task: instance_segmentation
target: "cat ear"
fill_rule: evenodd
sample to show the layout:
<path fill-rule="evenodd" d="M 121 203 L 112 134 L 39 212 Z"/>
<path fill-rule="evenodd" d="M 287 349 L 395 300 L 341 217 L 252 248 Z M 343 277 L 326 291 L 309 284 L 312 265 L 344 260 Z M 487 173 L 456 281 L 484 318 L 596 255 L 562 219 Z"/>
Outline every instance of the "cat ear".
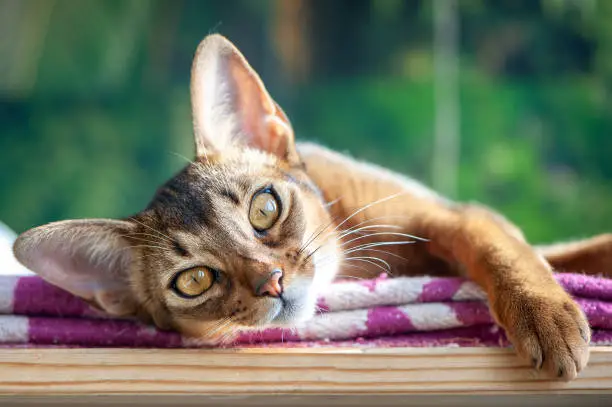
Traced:
<path fill-rule="evenodd" d="M 48 282 L 87 300 L 93 302 L 103 310 L 112 315 L 129 315 L 135 312 L 136 308 L 128 279 L 128 273 L 131 262 L 131 253 L 128 242 L 124 238 L 134 227 L 131 223 L 115 220 L 94 219 L 90 220 L 71 220 L 52 223 L 28 230 L 18 237 L 13 247 L 16 258 L 25 266 L 39 275 Z"/>
<path fill-rule="evenodd" d="M 228 40 L 222 36 L 214 34 L 205 38 L 198 47 L 191 71 L 191 98 L 197 156 L 219 153 L 237 143 L 262 150 L 272 154 L 292 164 L 299 164 L 299 158 L 295 149 L 293 129 L 285 114 L 268 93 L 260 78 L 237 48 Z"/>

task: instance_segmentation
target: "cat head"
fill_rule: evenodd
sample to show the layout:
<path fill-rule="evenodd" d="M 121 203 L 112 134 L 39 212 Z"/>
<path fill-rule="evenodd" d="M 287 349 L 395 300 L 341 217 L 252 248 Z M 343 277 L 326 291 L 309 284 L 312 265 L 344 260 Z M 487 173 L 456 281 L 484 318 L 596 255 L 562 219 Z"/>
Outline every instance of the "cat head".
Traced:
<path fill-rule="evenodd" d="M 26 231 L 15 241 L 14 250 L 18 260 L 48 281 L 93 303 L 111 315 L 139 315 L 149 318 L 162 328 L 174 328 L 187 335 L 212 339 L 227 336 L 245 327 L 294 324 L 313 315 L 318 292 L 333 280 L 339 261 L 339 249 L 332 235 L 331 219 L 320 192 L 307 176 L 295 146 L 292 126 L 284 113 L 267 92 L 261 80 L 239 51 L 224 36 L 212 35 L 202 40 L 192 66 L 191 94 L 196 152 L 196 158 L 177 175 L 160 188 L 146 209 L 125 220 L 90 219 L 59 221 Z"/>

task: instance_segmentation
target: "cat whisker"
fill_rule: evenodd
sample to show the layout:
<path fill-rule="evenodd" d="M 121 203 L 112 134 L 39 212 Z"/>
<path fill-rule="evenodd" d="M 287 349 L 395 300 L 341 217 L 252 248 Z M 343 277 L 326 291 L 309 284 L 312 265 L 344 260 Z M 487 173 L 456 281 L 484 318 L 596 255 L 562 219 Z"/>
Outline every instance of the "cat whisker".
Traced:
<path fill-rule="evenodd" d="M 323 205 L 324 207 L 328 208 L 339 202 L 342 198 L 343 197 L 339 197 L 336 199 L 326 203 Z"/>
<path fill-rule="evenodd" d="M 153 228 L 147 225 L 135 218 L 130 218 L 130 220 L 134 221 L 143 226 L 151 230 L 157 234 L 161 237 L 162 237 L 169 240 L 167 241 L 173 242 L 173 240 L 172 238 Z"/>
<path fill-rule="evenodd" d="M 406 233 L 396 232 L 375 232 L 377 233 L 372 233 L 357 237 L 342 243 L 340 247 L 346 246 L 346 245 L 355 241 L 359 240 L 376 236 L 399 236 L 418 240 L 420 239 L 412 235 Z"/>
<path fill-rule="evenodd" d="M 383 232 L 385 228 L 392 229 L 402 229 L 402 227 L 395 225 L 379 224 L 375 224 L 377 225 L 364 226 L 354 230 L 348 230 L 340 234 L 339 234 L 338 238 L 341 239 L 354 234 L 364 234 L 363 230 L 372 230 L 375 232 L 381 231 L 381 228 Z"/>
<path fill-rule="evenodd" d="M 320 225 L 319 227 L 314 230 L 303 245 L 299 248 L 298 253 L 299 254 L 303 252 L 310 244 L 310 243 L 316 239 L 316 238 L 324 229 L 323 225 Z"/>
<path fill-rule="evenodd" d="M 314 232 L 313 231 L 313 236 L 309 238 L 305 244 L 298 250 L 298 254 L 300 254 L 305 250 L 307 249 L 309 245 L 313 242 L 328 228 L 335 222 L 335 218 L 333 218 L 325 227 L 319 228 Z"/>
<path fill-rule="evenodd" d="M 412 237 L 412 235 L 396 232 L 379 232 L 377 233 L 373 233 L 361 236 L 350 240 L 338 246 L 341 248 L 354 241 L 378 235 L 395 235 L 407 237 Z M 414 241 L 406 242 L 401 241 L 399 242 L 379 242 L 373 243 L 375 242 L 366 243 L 361 246 L 365 247 L 371 245 L 378 245 L 375 243 L 384 243 L 385 245 L 389 245 L 395 243 L 399 243 L 403 244 L 410 243 L 414 243 Z M 307 255 L 304 260 L 305 261 L 312 257 L 325 243 L 323 243 Z M 357 247 L 353 247 L 349 250 L 355 249 Z"/>
<path fill-rule="evenodd" d="M 192 164 L 193 162 L 194 161 L 177 152 L 171 151 L 169 151 L 169 153 L 178 157 L 182 159 L 188 163 L 188 164 Z"/>
<path fill-rule="evenodd" d="M 161 240 L 153 240 L 145 238 L 141 238 L 137 237 L 129 236 L 129 238 L 132 240 L 154 244 L 160 244 L 160 245 L 165 243 L 165 241 Z M 128 237 L 128 236 L 121 236 L 124 237 Z"/>
<path fill-rule="evenodd" d="M 416 236 L 407 233 L 399 232 L 385 231 L 380 232 L 375 232 L 356 237 L 343 243 L 343 245 L 359 240 L 368 238 L 376 236 L 398 236 L 412 239 L 421 241 L 425 241 L 424 240 Z"/>
<path fill-rule="evenodd" d="M 228 321 L 228 323 L 223 327 L 224 332 L 221 333 L 220 338 L 220 343 L 224 345 L 230 344 L 231 340 L 235 339 L 237 329 L 232 329 L 231 324 L 232 321 Z"/>
<path fill-rule="evenodd" d="M 398 216 L 393 215 L 389 215 L 387 216 L 383 216 L 367 219 L 359 223 L 348 228 L 343 230 L 345 232 L 350 231 L 372 222 L 385 219 L 385 220 L 398 217 L 403 218 L 407 218 L 406 216 L 396 215 Z"/>
<path fill-rule="evenodd" d="M 388 272 L 388 270 L 379 264 L 373 261 L 369 260 L 359 257 L 354 257 L 352 258 L 347 258 L 344 260 L 349 261 L 359 261 L 363 262 L 368 263 L 382 270 L 386 273 Z"/>
<path fill-rule="evenodd" d="M 385 202 L 394 198 L 405 194 L 405 192 L 391 195 L 363 206 L 363 207 L 355 211 L 341 222 L 332 230 L 325 237 L 322 244 L 316 248 L 305 257 L 307 259 L 313 256 L 333 235 L 341 226 L 353 217 L 374 205 Z M 354 226 L 342 232 L 344 234 L 343 238 L 351 234 L 347 231 L 353 230 L 361 225 L 371 222 L 378 219 L 403 218 L 407 218 L 409 217 L 398 215 L 388 215 L 365 220 Z M 423 241 L 428 241 L 428 239 L 417 236 L 404 233 L 400 235 L 398 231 L 399 236 L 409 237 L 416 240 Z M 339 246 L 341 247 L 354 241 L 376 235 L 376 233 L 362 236 L 351 240 Z M 384 233 L 393 234 L 390 232 L 377 232 L 380 234 L 386 234 Z M 331 223 L 322 230 L 325 231 L 331 224 Z M 336 237 L 336 240 L 340 240 L 342 237 Z M 395 227 L 395 225 L 387 225 L 391 227 Z M 317 236 L 321 234 L 323 232 L 319 232 Z"/>
<path fill-rule="evenodd" d="M 383 215 L 385 216 L 380 216 L 372 218 L 369 218 L 349 228 L 344 230 L 350 230 L 358 227 L 365 224 L 376 221 L 380 220 L 401 219 L 409 220 L 410 218 L 409 216 L 403 215 Z"/>
<path fill-rule="evenodd" d="M 368 279 L 362 278 L 364 277 L 360 277 L 349 275 L 343 275 L 339 277 L 342 278 L 353 279 L 363 281 Z"/>
<path fill-rule="evenodd" d="M 343 262 L 341 267 L 344 268 L 348 267 L 351 268 L 355 268 L 364 272 L 367 274 L 372 274 L 372 277 L 375 277 L 374 272 L 370 269 L 365 268 L 359 265 L 350 263 L 349 261 L 344 261 L 346 262 Z M 359 277 L 346 274 L 345 275 L 342 271 L 338 274 L 338 278 L 348 278 L 362 280 L 367 280 L 368 278 Z M 389 270 L 385 270 L 385 272 L 392 276 L 394 275 Z M 381 267 L 380 266 L 376 264 L 375 265 L 379 268 Z M 321 266 L 325 266 L 325 262 L 324 264 Z M 349 259 L 347 260 L 351 260 L 353 259 Z M 348 259 L 343 259 L 346 260 Z"/>
<path fill-rule="evenodd" d="M 400 193 L 393 194 L 386 197 L 370 203 L 363 206 L 355 211 L 335 226 L 335 228 L 330 231 L 324 240 L 324 244 L 334 232 L 338 231 L 342 225 L 358 214 L 364 211 L 373 206 L 390 200 L 403 195 L 407 195 L 407 192 L 398 192 Z M 336 221 L 333 219 L 323 230 L 316 235 L 318 236 Z M 421 239 L 415 236 L 412 238 Z M 318 247 L 315 251 L 319 249 Z M 311 255 L 314 253 L 312 251 Z"/>
<path fill-rule="evenodd" d="M 225 317 L 218 321 L 213 325 L 211 327 L 207 334 L 211 337 L 215 336 L 218 332 L 223 330 L 228 327 L 231 323 L 232 322 L 230 317 Z"/>
<path fill-rule="evenodd" d="M 368 259 L 373 261 L 377 261 L 385 265 L 388 272 L 389 271 L 391 270 L 391 265 L 390 267 L 389 263 L 384 260 L 374 256 L 352 256 L 354 257 L 349 257 L 345 258 L 348 260 L 361 259 Z"/>
<path fill-rule="evenodd" d="M 320 264 L 320 263 L 325 261 L 326 260 L 335 260 L 337 256 L 334 254 L 330 254 L 316 259 L 316 262 L 314 262 L 315 266 L 321 265 Z"/>
<path fill-rule="evenodd" d="M 230 317 L 225 317 L 215 322 L 214 323 L 207 327 L 208 331 L 209 334 L 213 334 L 222 326 L 227 323 L 227 319 Z"/>
<path fill-rule="evenodd" d="M 134 236 L 147 236 L 155 239 L 160 242 L 164 242 L 167 240 L 160 236 L 149 233 L 143 232 L 135 232 L 125 235 L 120 235 L 121 237 L 130 238 L 134 238 Z"/>
<path fill-rule="evenodd" d="M 367 273 L 371 272 L 369 271 L 371 270 L 366 269 L 361 266 L 357 264 L 353 264 L 348 262 L 342 262 L 342 268 L 347 267 L 356 268 Z M 326 266 L 329 262 L 321 261 L 316 263 L 317 267 L 322 267 Z M 345 275 L 341 273 L 340 272 L 339 277 L 343 277 Z M 335 258 L 331 260 L 335 261 Z M 355 277 L 353 278 L 357 278 L 359 277 Z"/>
<path fill-rule="evenodd" d="M 407 262 L 409 260 L 404 257 L 388 251 L 376 249 L 368 248 L 365 248 L 361 249 L 352 249 L 345 252 L 344 253 L 345 255 L 353 253 L 357 251 L 369 251 L 382 253 L 399 259 Z"/>
<path fill-rule="evenodd" d="M 343 252 L 344 255 L 348 255 L 360 251 L 366 251 L 379 252 L 405 261 L 409 261 L 406 258 L 384 250 L 375 249 L 375 247 L 409 244 L 413 244 L 415 241 L 391 241 L 389 242 L 374 242 L 358 245 Z M 328 264 L 335 261 L 335 256 L 329 255 L 319 259 L 315 263 L 315 267 L 324 267 Z M 387 267 L 386 272 L 392 276 L 390 264 L 382 259 L 374 257 L 362 256 L 358 257 L 364 257 L 371 260 L 376 259 L 381 262 L 384 262 Z M 343 267 L 346 266 L 356 267 L 362 270 L 368 271 L 361 267 L 351 264 L 348 261 L 344 262 Z M 346 257 L 342 260 L 350 260 L 354 257 Z M 379 268 L 382 266 L 375 264 Z"/>
<path fill-rule="evenodd" d="M 386 246 L 398 245 L 413 244 L 416 242 L 412 241 L 384 241 L 382 242 L 375 242 L 365 243 L 352 247 L 351 247 L 347 250 L 361 250 L 373 247 Z"/>
<path fill-rule="evenodd" d="M 119 250 L 125 250 L 137 248 L 147 248 L 158 249 L 169 252 L 171 251 L 169 248 L 161 246 L 151 245 L 147 245 L 143 244 L 141 245 L 132 245 L 128 246 L 118 249 Z"/>
<path fill-rule="evenodd" d="M 360 213 L 375 205 L 383 203 L 403 195 L 407 195 L 409 193 L 406 191 L 402 192 L 390 195 L 386 197 L 370 203 L 363 206 L 355 211 L 338 224 L 334 230 L 338 230 L 341 226 Z"/>

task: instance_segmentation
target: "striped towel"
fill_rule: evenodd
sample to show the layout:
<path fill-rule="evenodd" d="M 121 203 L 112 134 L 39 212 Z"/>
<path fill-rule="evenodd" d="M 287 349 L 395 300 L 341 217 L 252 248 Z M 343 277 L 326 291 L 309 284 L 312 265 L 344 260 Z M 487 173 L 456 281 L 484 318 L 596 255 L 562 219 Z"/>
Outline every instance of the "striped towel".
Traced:
<path fill-rule="evenodd" d="M 495 325 L 489 313 L 483 292 L 474 283 L 458 278 L 402 277 L 393 279 L 381 276 L 377 279 L 334 283 L 319 299 L 320 313 L 306 323 L 292 329 L 271 329 L 241 334 L 231 346 L 266 346 L 303 347 L 326 346 L 370 346 L 383 347 L 410 346 L 508 346 L 503 331 Z M 78 298 L 34 276 L 0 276 L 0 343 L 4 346 L 41 346 L 46 345 L 92 347 L 194 347 L 203 345 L 173 332 L 162 331 L 132 320 L 109 319 Z M 593 345 L 612 345 L 612 280 L 575 274 L 558 274 L 556 279 L 577 301 L 585 312 L 593 329 Z"/>

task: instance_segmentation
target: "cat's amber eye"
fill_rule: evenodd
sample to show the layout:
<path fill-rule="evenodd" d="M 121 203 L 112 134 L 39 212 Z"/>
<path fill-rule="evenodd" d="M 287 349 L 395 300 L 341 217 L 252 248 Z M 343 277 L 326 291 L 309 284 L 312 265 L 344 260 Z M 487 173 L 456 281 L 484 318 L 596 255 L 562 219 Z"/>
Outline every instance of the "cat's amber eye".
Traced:
<path fill-rule="evenodd" d="M 252 226 L 258 231 L 264 231 L 272 227 L 279 217 L 280 213 L 280 206 L 277 198 L 271 190 L 267 189 L 259 192 L 253 197 L 249 211 L 249 219 Z"/>
<path fill-rule="evenodd" d="M 209 289 L 210 289 L 215 281 L 215 274 L 211 269 L 204 267 L 195 267 L 181 272 L 177 275 L 173 283 L 173 288 L 179 295 L 190 298 L 196 297 L 202 294 Z"/>

